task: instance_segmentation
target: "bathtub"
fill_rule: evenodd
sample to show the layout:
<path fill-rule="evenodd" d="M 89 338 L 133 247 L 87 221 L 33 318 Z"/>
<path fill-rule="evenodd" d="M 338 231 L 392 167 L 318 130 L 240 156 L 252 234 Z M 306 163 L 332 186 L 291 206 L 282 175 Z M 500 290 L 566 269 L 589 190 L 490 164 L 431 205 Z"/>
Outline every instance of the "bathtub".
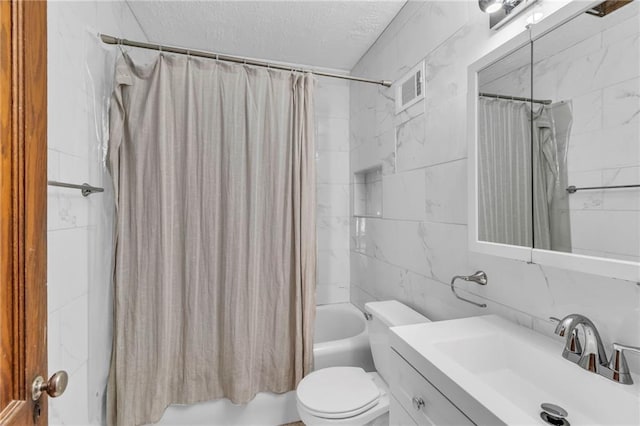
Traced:
<path fill-rule="evenodd" d="M 247 405 L 236 405 L 225 399 L 189 405 L 173 405 L 167 408 L 162 418 L 157 424 L 162 425 L 234 425 L 271 426 L 299 421 L 296 405 L 295 390 L 284 394 L 260 393 Z M 314 370 L 334 366 L 357 366 L 369 371 L 374 371 L 364 315 L 359 309 L 349 303 L 317 306 L 314 341 Z"/>
<path fill-rule="evenodd" d="M 314 369 L 320 369 L 335 366 L 351 366 L 360 367 L 367 371 L 374 371 L 374 367 L 369 342 L 365 318 L 362 312 L 350 303 L 317 306 L 314 341 Z"/>

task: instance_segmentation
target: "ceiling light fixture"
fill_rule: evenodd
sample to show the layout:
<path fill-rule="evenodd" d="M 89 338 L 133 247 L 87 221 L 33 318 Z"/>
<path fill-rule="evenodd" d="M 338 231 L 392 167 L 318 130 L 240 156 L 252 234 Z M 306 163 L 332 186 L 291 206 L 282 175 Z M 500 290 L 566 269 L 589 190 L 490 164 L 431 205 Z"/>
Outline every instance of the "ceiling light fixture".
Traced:
<path fill-rule="evenodd" d="M 496 12 L 502 9 L 503 8 L 504 0 L 479 0 L 478 3 L 479 3 L 479 7 L 483 12 L 491 14 Z"/>

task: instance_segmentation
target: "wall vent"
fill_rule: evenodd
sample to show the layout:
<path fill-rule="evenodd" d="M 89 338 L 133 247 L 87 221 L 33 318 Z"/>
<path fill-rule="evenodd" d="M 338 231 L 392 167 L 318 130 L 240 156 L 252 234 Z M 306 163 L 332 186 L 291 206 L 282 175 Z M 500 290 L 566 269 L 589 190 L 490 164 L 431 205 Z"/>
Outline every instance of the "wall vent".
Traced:
<path fill-rule="evenodd" d="M 424 98 L 424 93 L 425 89 L 424 84 L 424 61 L 422 61 L 413 68 L 397 83 L 395 101 L 396 99 L 396 114 L 398 114 L 419 101 Z"/>

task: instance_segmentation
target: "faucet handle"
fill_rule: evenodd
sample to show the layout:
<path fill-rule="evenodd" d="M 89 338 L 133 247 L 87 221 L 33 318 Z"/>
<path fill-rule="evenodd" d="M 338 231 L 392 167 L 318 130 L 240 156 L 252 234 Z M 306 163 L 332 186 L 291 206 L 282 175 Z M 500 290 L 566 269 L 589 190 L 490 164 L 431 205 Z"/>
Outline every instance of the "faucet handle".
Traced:
<path fill-rule="evenodd" d="M 628 351 L 640 353 L 640 347 L 629 346 L 617 343 L 613 343 L 613 351 L 607 367 L 613 372 L 613 380 L 625 384 L 633 384 L 633 383 L 626 359 L 624 355 L 624 351 Z"/>

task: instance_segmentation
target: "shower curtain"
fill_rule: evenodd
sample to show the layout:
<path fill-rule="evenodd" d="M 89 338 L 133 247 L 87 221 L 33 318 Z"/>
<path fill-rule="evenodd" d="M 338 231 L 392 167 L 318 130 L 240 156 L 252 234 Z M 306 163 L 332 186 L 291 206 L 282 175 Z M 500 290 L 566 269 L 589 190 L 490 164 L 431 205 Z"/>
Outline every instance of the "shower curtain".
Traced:
<path fill-rule="evenodd" d="M 109 164 L 114 183 L 117 213 L 114 282 L 114 331 L 107 406 L 108 424 L 123 426 L 157 422 L 169 404 L 187 404 L 226 397 L 235 403 L 247 403 L 260 391 L 280 393 L 292 390 L 312 366 L 313 324 L 315 309 L 315 191 L 313 102 L 313 77 L 308 75 L 179 56 L 161 54 L 151 66 L 137 66 L 126 54 L 116 65 L 116 88 L 111 101 Z"/>
<path fill-rule="evenodd" d="M 533 180 L 535 198 L 534 203 L 534 247 L 549 250 L 571 252 L 571 240 L 569 199 L 566 189 L 568 185 L 567 155 L 569 138 L 572 121 L 572 107 L 571 102 L 559 102 L 549 105 L 543 105 L 532 112 L 533 158 L 533 165 L 534 169 Z"/>
<path fill-rule="evenodd" d="M 494 99 L 478 98 L 478 176 L 479 180 L 478 191 L 478 235 L 480 240 L 498 243 L 531 247 L 533 239 L 532 217 L 531 150 L 531 136 L 530 111 L 526 103 Z"/>
<path fill-rule="evenodd" d="M 533 110 L 528 103 L 508 100 L 479 98 L 478 111 L 478 149 L 479 185 L 478 192 L 479 240 L 515 245 L 571 252 L 571 241 L 568 198 L 566 188 L 568 184 L 567 171 L 567 159 L 568 141 L 572 121 L 571 104 L 567 102 L 539 106 Z"/>

